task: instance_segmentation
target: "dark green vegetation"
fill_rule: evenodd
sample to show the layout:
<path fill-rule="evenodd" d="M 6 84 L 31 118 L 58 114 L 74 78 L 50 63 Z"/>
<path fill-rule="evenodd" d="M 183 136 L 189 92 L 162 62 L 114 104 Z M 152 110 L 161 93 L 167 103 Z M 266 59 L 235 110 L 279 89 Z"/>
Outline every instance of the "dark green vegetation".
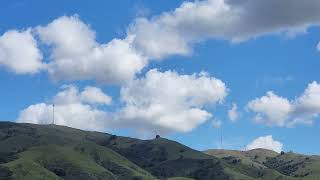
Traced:
<path fill-rule="evenodd" d="M 232 170 L 239 171 L 251 177 L 265 179 L 295 179 L 320 180 L 320 156 L 308 156 L 294 153 L 290 152 L 286 153 L 282 152 L 280 154 L 269 150 L 261 149 L 254 149 L 256 150 L 244 151 L 222 150 L 211 150 L 205 151 L 205 153 L 224 160 L 228 161 L 231 166 L 232 164 Z"/>
<path fill-rule="evenodd" d="M 291 153 L 279 154 L 271 151 L 261 150 L 247 151 L 249 152 L 211 150 L 205 153 L 197 151 L 176 142 L 159 137 L 152 140 L 142 140 L 112 135 L 103 133 L 83 131 L 62 126 L 50 125 L 19 124 L 8 122 L 0 122 L 0 179 L 21 179 L 25 180 L 50 179 L 70 179 L 83 180 L 88 179 L 133 180 L 161 179 L 176 180 L 197 180 L 252 179 L 317 179 L 320 174 L 320 158 L 315 156 L 305 156 Z"/>

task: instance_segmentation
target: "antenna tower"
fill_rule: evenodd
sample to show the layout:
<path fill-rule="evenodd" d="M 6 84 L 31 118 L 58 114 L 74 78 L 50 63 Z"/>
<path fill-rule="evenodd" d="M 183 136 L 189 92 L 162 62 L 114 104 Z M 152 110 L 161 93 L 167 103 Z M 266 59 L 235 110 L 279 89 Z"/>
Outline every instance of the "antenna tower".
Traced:
<path fill-rule="evenodd" d="M 220 135 L 220 148 L 223 149 L 223 145 L 222 134 L 222 126 L 220 129 L 221 133 L 220 131 L 221 134 Z"/>
<path fill-rule="evenodd" d="M 55 104 L 52 105 L 53 109 L 53 115 L 52 124 L 55 124 Z"/>

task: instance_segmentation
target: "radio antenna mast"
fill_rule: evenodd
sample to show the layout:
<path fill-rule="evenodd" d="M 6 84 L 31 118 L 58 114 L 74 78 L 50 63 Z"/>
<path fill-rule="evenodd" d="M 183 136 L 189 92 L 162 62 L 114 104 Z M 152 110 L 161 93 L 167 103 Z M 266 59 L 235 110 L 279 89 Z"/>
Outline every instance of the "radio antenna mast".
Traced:
<path fill-rule="evenodd" d="M 220 137 L 220 148 L 223 149 L 223 142 L 222 131 L 222 127 L 220 127 L 220 134 L 221 132 Z"/>
<path fill-rule="evenodd" d="M 52 124 L 55 124 L 55 104 L 52 105 L 53 109 L 53 118 L 52 121 L 53 119 Z"/>

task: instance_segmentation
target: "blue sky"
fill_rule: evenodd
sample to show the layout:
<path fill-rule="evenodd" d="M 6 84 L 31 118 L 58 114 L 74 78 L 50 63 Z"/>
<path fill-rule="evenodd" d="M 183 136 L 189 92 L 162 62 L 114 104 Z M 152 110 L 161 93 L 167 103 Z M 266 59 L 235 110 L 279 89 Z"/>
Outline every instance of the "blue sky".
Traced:
<path fill-rule="evenodd" d="M 274 142 L 280 142 L 283 146 L 283 150 L 309 154 L 320 154 L 320 146 L 316 144 L 320 133 L 319 118 L 315 117 L 320 113 L 317 103 L 317 91 L 306 100 L 303 95 L 307 88 L 313 81 L 319 82 L 320 53 L 317 49 L 317 45 L 320 40 L 319 31 L 320 14 L 305 19 L 298 17 L 287 20 L 281 17 L 283 11 L 290 13 L 284 4 L 269 4 L 270 8 L 278 10 L 278 15 L 272 18 L 282 21 L 273 23 L 271 19 L 260 27 L 256 20 L 247 19 L 229 20 L 238 22 L 229 26 L 222 23 L 212 14 L 208 22 L 214 25 L 195 24 L 188 29 L 183 29 L 189 24 L 177 18 L 179 14 L 174 14 L 175 9 L 182 6 L 183 1 L 149 1 L 145 0 L 131 1 L 107 1 L 101 2 L 57 1 L 53 2 L 33 1 L 11 1 L 0 2 L 0 37 L 10 30 L 25 31 L 29 28 L 43 57 L 41 60 L 43 64 L 48 64 L 52 61 L 57 61 L 59 54 L 50 46 L 46 45 L 45 37 L 55 44 L 54 39 L 38 32 L 37 27 L 48 28 L 48 24 L 64 16 L 67 22 L 80 22 L 95 32 L 95 39 L 98 44 L 107 43 L 116 38 L 123 40 L 128 36 L 130 26 L 134 26 L 132 32 L 137 40 L 132 43 L 136 51 L 140 53 L 142 59 L 147 59 L 148 63 L 143 65 L 134 75 L 135 82 L 130 81 L 111 83 L 107 80 L 100 81 L 89 72 L 83 73 L 83 78 L 76 79 L 64 78 L 52 80 L 64 70 L 54 69 L 59 73 L 51 74 L 44 70 L 22 73 L 16 70 L 14 65 L 7 65 L 0 55 L 0 80 L 2 84 L 0 91 L 0 120 L 43 123 L 49 121 L 43 117 L 35 117 L 40 121 L 29 121 L 30 114 L 24 116 L 19 113 L 31 105 L 42 103 L 49 106 L 60 91 L 70 91 L 70 87 L 61 88 L 60 86 L 72 84 L 82 99 L 81 92 L 86 86 L 97 87 L 112 99 L 112 104 L 101 100 L 102 104 L 88 105 L 88 102 L 76 102 L 104 113 L 93 116 L 103 118 L 98 121 L 104 121 L 105 131 L 128 136 L 146 137 L 145 134 L 152 135 L 157 132 L 162 133 L 167 137 L 200 150 L 220 147 L 220 135 L 223 135 L 223 148 L 232 149 L 243 149 L 256 138 L 272 135 Z M 225 84 L 227 95 L 220 94 L 218 98 L 209 91 L 207 99 L 195 93 L 193 88 L 191 94 L 184 95 L 176 94 L 182 99 L 158 102 L 171 105 L 181 101 L 177 109 L 188 111 L 193 108 L 211 113 L 210 117 L 189 118 L 190 114 L 186 114 L 186 120 L 175 121 L 173 114 L 162 114 L 157 123 L 144 114 L 132 118 L 133 124 L 137 123 L 140 128 L 128 122 L 127 114 L 119 116 L 116 112 L 125 113 L 126 106 L 131 107 L 137 103 L 130 104 L 129 100 L 122 96 L 120 92 L 125 88 L 129 89 L 127 95 L 139 102 L 140 95 L 147 92 L 154 96 L 163 91 L 164 86 L 157 87 L 156 93 L 139 89 L 139 79 L 142 83 L 151 81 L 153 76 L 174 79 L 160 84 L 165 85 L 171 82 L 181 82 L 181 89 L 193 86 L 199 89 L 199 93 L 207 93 L 200 85 L 207 83 L 200 81 L 201 77 L 213 83 L 217 83 L 213 78 L 217 78 Z M 165 12 L 172 12 L 170 17 L 176 25 L 169 33 L 160 38 L 168 37 L 172 39 L 177 36 L 187 42 L 184 46 L 176 42 L 182 50 L 177 50 L 170 45 L 159 53 L 149 51 L 150 42 L 160 42 L 157 36 L 147 39 L 148 27 L 134 22 L 137 17 L 143 17 L 152 25 L 159 23 L 164 30 L 167 24 L 158 17 Z M 255 15 L 254 7 L 259 7 L 259 3 L 251 5 L 233 5 L 234 1 L 212 0 L 196 2 L 190 1 L 191 5 L 212 7 L 212 11 L 219 11 L 220 6 L 229 6 L 234 9 L 242 8 L 244 14 Z M 282 98 L 281 103 L 289 108 L 274 114 L 273 111 L 282 110 L 283 106 L 271 108 L 272 104 L 257 101 L 271 91 L 278 97 Z M 61 111 L 61 124 L 87 129 L 97 130 L 86 126 L 86 122 L 69 122 Z M 227 115 L 233 103 L 237 105 L 237 117 L 233 123 Z M 109 118 L 117 118 L 126 122 L 109 126 Z M 188 97 L 198 102 L 185 109 L 181 107 L 188 101 Z M 263 122 L 258 123 L 254 121 L 256 113 L 262 115 Z M 315 1 L 310 1 L 310 6 L 320 9 L 320 4 Z M 298 118 L 303 119 L 307 122 L 288 125 Z M 215 121 L 222 121 L 221 127 L 216 128 L 211 124 Z M 258 27 L 255 32 L 239 26 Z M 193 80 L 191 75 L 206 71 L 209 75 L 196 75 Z M 263 23 L 263 14 L 257 14 L 258 21 Z M 147 78 L 151 69 L 157 69 L 154 74 Z M 190 127 L 181 125 L 192 122 L 198 121 Z M 201 17 L 189 12 L 195 19 Z M 188 80 L 183 79 L 181 75 L 188 75 Z M 146 100 L 146 104 L 153 104 L 152 100 Z M 308 13 L 301 12 L 302 16 L 308 17 Z M 167 122 L 163 123 L 163 117 L 168 117 Z M 62 25 L 61 32 L 67 32 Z M 248 104 L 256 99 L 250 108 Z M 201 25 L 207 30 L 199 30 Z M 294 1 L 298 8 L 300 2 Z M 15 63 L 27 62 L 27 59 Z M 141 108 L 150 108 L 144 104 Z M 52 46 L 59 46 L 60 41 Z M 195 23 L 203 21 L 199 18 Z M 11 55 L 5 59 L 10 61 Z M 262 147 L 270 146 L 258 144 Z M 146 99 L 151 98 L 146 94 Z M 139 117 L 144 120 L 139 122 Z M 109 66 L 107 62 L 102 64 Z M 308 103 L 312 102 L 312 108 Z M 221 26 L 222 32 L 218 31 Z M 121 61 L 122 57 L 116 60 Z M 211 3 L 215 1 L 219 4 Z M 168 72 L 166 77 L 164 72 Z"/>

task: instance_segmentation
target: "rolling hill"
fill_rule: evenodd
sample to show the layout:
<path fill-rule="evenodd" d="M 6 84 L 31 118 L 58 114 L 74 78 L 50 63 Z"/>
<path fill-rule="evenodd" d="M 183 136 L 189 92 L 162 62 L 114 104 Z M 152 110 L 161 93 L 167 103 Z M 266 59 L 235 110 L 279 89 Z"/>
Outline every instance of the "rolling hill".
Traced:
<path fill-rule="evenodd" d="M 245 174 L 250 172 L 254 174 L 257 173 L 264 176 L 272 178 L 271 177 L 282 175 L 286 175 L 286 179 L 305 179 L 316 180 L 320 179 L 320 156 L 309 156 L 298 154 L 291 152 L 285 153 L 283 152 L 280 154 L 273 151 L 262 149 L 255 149 L 247 151 L 223 150 L 208 150 L 203 153 L 226 160 L 234 162 L 237 160 L 241 162 L 242 166 L 235 166 L 234 168 L 239 170 Z M 240 169 L 240 167 L 246 167 L 251 167 L 247 169 Z"/>
<path fill-rule="evenodd" d="M 291 153 L 278 154 L 274 152 L 260 149 L 245 152 L 241 151 L 211 150 L 204 152 L 197 151 L 174 141 L 159 137 L 149 140 L 143 140 L 97 132 L 84 131 L 63 126 L 51 125 L 20 124 L 9 122 L 0 122 L 0 179 L 16 179 L 20 180 L 54 179 L 80 180 L 84 179 L 131 180 L 152 180 L 157 179 L 180 180 L 195 180 L 254 179 L 317 179 L 320 175 L 320 160 L 318 156 L 307 156 Z"/>

